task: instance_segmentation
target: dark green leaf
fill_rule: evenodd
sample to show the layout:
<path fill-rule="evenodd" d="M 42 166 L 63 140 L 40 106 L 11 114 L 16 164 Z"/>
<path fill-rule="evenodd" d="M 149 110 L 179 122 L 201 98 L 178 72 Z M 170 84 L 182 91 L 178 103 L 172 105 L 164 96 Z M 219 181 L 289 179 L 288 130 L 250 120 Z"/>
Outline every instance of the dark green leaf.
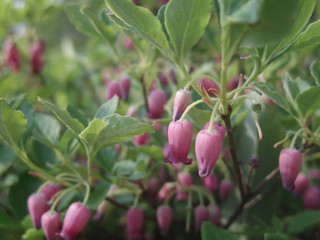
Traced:
<path fill-rule="evenodd" d="M 171 41 L 175 49 L 176 55 L 182 64 L 185 57 L 188 52 L 199 40 L 208 24 L 211 14 L 211 0 L 171 0 L 168 4 L 165 11 L 165 25 Z"/>
<path fill-rule="evenodd" d="M 228 231 L 222 228 L 216 226 L 210 223 L 206 222 L 202 224 L 201 231 L 202 240 L 237 240 L 238 238 L 233 235 Z"/>
<path fill-rule="evenodd" d="M 114 164 L 116 161 L 118 156 L 113 147 L 106 147 L 108 148 L 104 148 L 99 151 L 98 152 L 96 156 L 97 163 L 98 163 L 100 167 L 104 169 L 107 173 L 111 174 Z"/>
<path fill-rule="evenodd" d="M 4 145 L 0 145 L 0 154 L 1 158 L 0 165 L 0 176 L 4 173 L 5 173 L 8 168 L 12 165 L 15 159 L 15 154 L 11 149 Z"/>
<path fill-rule="evenodd" d="M 285 234 L 281 233 L 265 233 L 264 236 L 264 240 L 290 240 L 291 238 L 291 237 Z"/>
<path fill-rule="evenodd" d="M 289 220 L 288 229 L 287 228 L 288 233 L 293 235 L 304 232 L 308 231 L 313 228 L 319 225 L 320 221 L 320 211 L 318 210 L 316 210 L 308 211 L 307 210 L 300 213 L 293 217 Z"/>
<path fill-rule="evenodd" d="M 106 198 L 110 185 L 110 183 L 106 182 L 99 182 L 99 183 L 93 191 L 93 192 L 90 193 L 90 196 L 87 205 L 92 209 L 96 209 L 101 202 Z"/>
<path fill-rule="evenodd" d="M 79 120 L 83 125 L 83 126 L 87 126 L 88 124 L 88 120 L 79 110 L 75 108 L 70 105 L 68 105 L 66 111 L 67 109 L 67 111 L 71 116 L 72 117 Z"/>
<path fill-rule="evenodd" d="M 316 86 L 318 87 L 312 87 L 298 95 L 296 99 L 297 104 L 301 113 L 306 117 L 311 115 L 320 108 L 320 87 Z"/>
<path fill-rule="evenodd" d="M 300 92 L 299 86 L 298 86 L 296 81 L 294 81 L 288 72 L 286 72 L 283 79 L 283 84 L 286 95 L 288 99 L 290 99 L 291 102 L 295 102 L 294 101 L 296 97 Z"/>
<path fill-rule="evenodd" d="M 10 216 L 5 212 L 1 209 L 0 210 L 0 228 L 9 229 L 21 229 L 21 225 L 20 222 L 15 219 L 11 216 Z"/>
<path fill-rule="evenodd" d="M 96 118 L 103 118 L 115 113 L 116 112 L 119 101 L 119 100 L 118 96 L 114 96 L 113 98 L 109 100 L 101 106 L 100 107 L 98 110 L 95 115 Z"/>
<path fill-rule="evenodd" d="M 315 80 L 316 85 L 320 86 L 320 62 L 315 61 L 311 64 L 310 68 L 311 72 L 311 74 Z"/>

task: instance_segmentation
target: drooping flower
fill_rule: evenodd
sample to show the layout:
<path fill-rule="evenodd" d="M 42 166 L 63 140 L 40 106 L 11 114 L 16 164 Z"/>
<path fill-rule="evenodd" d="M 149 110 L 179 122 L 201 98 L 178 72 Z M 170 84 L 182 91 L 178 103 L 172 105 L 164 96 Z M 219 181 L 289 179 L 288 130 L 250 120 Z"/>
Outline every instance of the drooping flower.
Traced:
<path fill-rule="evenodd" d="M 58 233 L 61 222 L 60 219 L 60 215 L 56 212 L 47 211 L 47 212 L 42 215 L 41 220 L 41 225 L 46 236 L 47 240 L 54 240 L 57 233 Z"/>
<path fill-rule="evenodd" d="M 217 84 L 211 80 L 206 78 L 201 78 L 197 80 L 197 83 L 201 90 L 206 92 L 209 96 L 213 97 L 215 96 L 215 92 L 219 91 L 219 88 Z"/>
<path fill-rule="evenodd" d="M 119 84 L 120 86 L 122 99 L 126 100 L 128 99 L 131 86 L 131 79 L 128 77 L 124 77 L 120 79 Z"/>
<path fill-rule="evenodd" d="M 205 206 L 200 206 L 200 205 L 196 207 L 194 211 L 195 219 L 195 225 L 196 229 L 200 229 L 203 222 L 208 220 L 209 215 L 208 210 Z"/>
<path fill-rule="evenodd" d="M 107 91 L 106 95 L 107 99 L 108 100 L 112 98 L 116 95 L 121 99 L 122 97 L 122 93 L 120 85 L 117 81 L 108 81 L 107 84 Z"/>
<path fill-rule="evenodd" d="M 152 119 L 157 119 L 162 117 L 164 110 L 164 106 L 167 100 L 167 96 L 165 92 L 161 90 L 152 90 L 148 98 L 148 117 L 150 117 Z"/>
<path fill-rule="evenodd" d="M 218 206 L 213 206 L 209 205 L 208 207 L 207 205 L 208 213 L 208 220 L 212 223 L 219 226 L 220 225 L 221 213 L 221 208 Z"/>
<path fill-rule="evenodd" d="M 46 197 L 41 193 L 37 194 L 34 194 L 30 195 L 27 202 L 28 210 L 32 220 L 34 227 L 38 229 L 41 228 L 41 216 L 48 210 L 48 206 Z"/>
<path fill-rule="evenodd" d="M 182 185 L 187 186 L 191 186 L 193 184 L 193 180 L 192 175 L 186 172 L 179 172 L 178 175 L 178 179 Z"/>
<path fill-rule="evenodd" d="M 303 194 L 306 189 L 307 189 L 309 185 L 309 181 L 308 177 L 304 174 L 303 173 L 299 173 L 296 179 L 295 178 L 294 187 L 294 193 L 295 195 L 299 195 Z"/>
<path fill-rule="evenodd" d="M 167 205 L 162 205 L 157 208 L 157 221 L 162 233 L 164 234 L 168 233 L 169 230 L 172 222 L 173 216 L 173 212 L 171 207 Z"/>
<path fill-rule="evenodd" d="M 147 133 L 145 133 L 141 135 L 135 135 L 134 138 L 134 144 L 135 146 L 139 146 L 146 145 L 147 144 L 149 139 L 149 134 Z"/>
<path fill-rule="evenodd" d="M 203 178 L 204 183 L 205 187 L 209 189 L 210 191 L 215 192 L 217 191 L 219 185 L 219 181 L 217 176 L 215 174 L 212 174 L 208 175 L 209 176 Z"/>
<path fill-rule="evenodd" d="M 302 156 L 299 150 L 293 149 L 285 148 L 287 149 L 283 149 L 280 153 L 279 160 L 279 169 L 282 181 L 283 187 L 289 191 L 295 190 L 294 189 L 294 182 L 300 171 L 302 162 Z"/>
<path fill-rule="evenodd" d="M 303 195 L 303 199 L 304 207 L 307 209 L 316 209 L 320 208 L 320 191 L 319 187 L 315 186 L 310 186 L 304 191 Z"/>
<path fill-rule="evenodd" d="M 51 200 L 54 195 L 58 192 L 62 190 L 62 186 L 58 184 L 50 183 L 46 184 L 41 190 L 41 193 L 45 196 L 48 201 Z"/>
<path fill-rule="evenodd" d="M 4 53 L 6 58 L 5 61 L 6 65 L 11 68 L 14 72 L 19 72 L 21 69 L 21 60 L 20 55 L 18 49 L 16 45 L 11 39 L 7 39 L 5 42 L 4 47 Z"/>
<path fill-rule="evenodd" d="M 189 104 L 191 100 L 191 92 L 186 91 L 181 89 L 177 91 L 175 96 L 173 110 L 173 121 L 175 121 L 179 120 L 182 115 Z"/>
<path fill-rule="evenodd" d="M 226 201 L 229 197 L 233 189 L 234 185 L 230 180 L 222 180 L 219 187 L 219 193 L 220 199 L 222 202 Z"/>
<path fill-rule="evenodd" d="M 128 239 L 130 240 L 134 239 L 138 239 L 142 237 L 142 233 L 144 220 L 144 214 L 142 210 L 138 208 L 131 208 L 127 211 L 126 215 L 126 219 L 128 234 Z"/>

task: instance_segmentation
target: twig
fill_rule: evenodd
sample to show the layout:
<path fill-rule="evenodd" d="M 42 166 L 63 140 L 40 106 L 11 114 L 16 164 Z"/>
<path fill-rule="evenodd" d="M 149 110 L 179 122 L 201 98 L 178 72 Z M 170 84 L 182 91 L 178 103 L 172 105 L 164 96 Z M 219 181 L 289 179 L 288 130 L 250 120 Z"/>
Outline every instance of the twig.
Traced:
<path fill-rule="evenodd" d="M 147 113 L 149 112 L 148 101 L 147 92 L 144 79 L 145 75 L 144 73 L 140 78 L 140 80 L 139 78 L 142 88 L 143 92 L 143 96 L 145 104 L 145 106 Z"/>

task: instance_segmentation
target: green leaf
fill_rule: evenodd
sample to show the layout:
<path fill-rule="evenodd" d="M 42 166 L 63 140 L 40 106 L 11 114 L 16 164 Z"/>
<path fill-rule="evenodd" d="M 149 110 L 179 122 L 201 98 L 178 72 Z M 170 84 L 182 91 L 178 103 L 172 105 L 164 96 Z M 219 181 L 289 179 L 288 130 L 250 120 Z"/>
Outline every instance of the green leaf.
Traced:
<path fill-rule="evenodd" d="M 34 129 L 34 134 L 37 139 L 42 142 L 49 146 L 56 146 L 59 144 L 58 142 L 60 131 L 60 125 L 58 121 L 56 119 L 49 115 L 43 114 L 36 114 L 36 125 Z"/>
<path fill-rule="evenodd" d="M 79 5 L 68 5 L 70 6 L 65 6 L 65 8 L 64 9 L 70 21 L 75 27 L 78 31 L 84 33 L 85 35 L 92 36 L 97 36 L 98 34 L 97 32 L 90 22 L 87 18 L 83 17 L 83 15 L 80 11 L 80 9 Z"/>
<path fill-rule="evenodd" d="M 118 157 L 118 155 L 114 149 L 112 148 L 114 147 L 106 147 L 108 148 L 104 148 L 99 151 L 98 152 L 96 156 L 96 160 L 100 167 L 110 175 L 114 165 Z"/>
<path fill-rule="evenodd" d="M 175 49 L 176 54 L 181 64 L 185 57 L 188 52 L 199 40 L 208 24 L 211 14 L 211 0 L 171 0 L 168 4 L 165 11 L 165 25 L 171 41 Z"/>
<path fill-rule="evenodd" d="M 287 98 L 291 100 L 292 104 L 293 103 L 296 97 L 300 92 L 299 86 L 298 86 L 296 81 L 294 81 L 288 72 L 286 72 L 283 79 L 283 84 L 284 88 Z"/>
<path fill-rule="evenodd" d="M 97 142 L 98 146 L 97 149 L 108 146 L 116 144 L 136 135 L 142 134 L 146 132 L 152 132 L 154 131 L 153 127 L 149 124 L 144 123 L 136 121 L 134 118 L 127 117 L 116 114 L 112 115 L 104 118 L 104 119 L 107 124 L 106 128 L 102 131 L 99 137 Z"/>
<path fill-rule="evenodd" d="M 119 101 L 119 100 L 118 96 L 114 96 L 113 98 L 109 100 L 101 106 L 100 107 L 96 113 L 95 116 L 95 118 L 103 118 L 115 113 L 116 112 Z"/>
<path fill-rule="evenodd" d="M 227 19 L 229 22 L 240 23 L 247 23 L 252 24 L 256 23 L 259 19 L 259 12 L 262 4 L 264 0 L 250 0 L 244 3 L 227 17 Z"/>
<path fill-rule="evenodd" d="M 269 84 L 261 82 L 256 82 L 255 85 L 258 89 L 269 97 L 278 105 L 285 110 L 291 114 L 291 115 L 296 116 L 297 114 L 293 108 L 290 104 L 289 101 L 278 92 L 276 88 Z"/>
<path fill-rule="evenodd" d="M 27 127 L 27 120 L 26 120 L 24 115 L 21 111 L 15 110 L 13 110 L 3 98 L 0 98 L 0 139 L 1 139 L 6 142 L 9 146 L 14 143 L 17 143 L 18 141 L 25 131 Z"/>
<path fill-rule="evenodd" d="M 281 233 L 265 233 L 264 236 L 264 240 L 288 240 L 292 239 L 291 237 L 285 234 Z"/>
<path fill-rule="evenodd" d="M 320 86 L 320 62 L 315 61 L 314 60 L 310 66 L 311 75 L 312 75 L 315 80 L 316 85 Z"/>
<path fill-rule="evenodd" d="M 106 198 L 108 191 L 110 187 L 110 183 L 106 182 L 99 182 L 99 183 L 93 191 L 93 192 L 90 193 L 90 197 L 89 197 L 87 205 L 92 209 L 96 209 L 101 202 Z"/>
<path fill-rule="evenodd" d="M 202 224 L 201 231 L 202 240 L 237 240 L 238 238 L 233 235 L 228 231 L 212 224 L 207 222 L 206 222 Z"/>
<path fill-rule="evenodd" d="M 102 131 L 105 129 L 106 125 L 105 121 L 99 118 L 96 118 L 90 122 L 88 127 L 82 131 L 79 137 L 85 140 L 85 142 L 89 145 L 94 145 Z"/>
<path fill-rule="evenodd" d="M 145 154 L 154 159 L 159 160 L 163 160 L 164 158 L 161 147 L 154 145 L 150 145 L 152 146 L 145 146 L 135 147 L 129 150 L 134 152 L 139 153 Z"/>
<path fill-rule="evenodd" d="M 295 40 L 289 51 L 293 51 L 306 47 L 314 46 L 320 44 L 320 20 L 310 24 L 305 31 L 300 34 Z"/>
<path fill-rule="evenodd" d="M 298 95 L 296 99 L 297 104 L 301 113 L 306 117 L 311 115 L 320 108 L 320 87 L 318 86 L 316 87 L 312 87 Z"/>
<path fill-rule="evenodd" d="M 132 31 L 147 41 L 152 45 L 157 48 L 163 53 L 170 58 L 172 58 L 172 52 L 170 48 L 164 32 L 162 31 L 162 27 L 160 21 L 147 9 L 143 7 L 137 6 L 130 0 L 105 0 L 106 4 L 110 10 L 114 13 L 116 17 L 120 19 L 124 24 L 120 24 L 122 27 L 129 26 L 128 30 Z M 120 23 L 117 20 L 116 23 Z"/>
<path fill-rule="evenodd" d="M 0 145 L 0 154 L 1 158 L 0 165 L 0 176 L 4 173 L 5 173 L 8 168 L 12 165 L 16 157 L 15 153 L 8 147 L 4 145 Z"/>
<path fill-rule="evenodd" d="M 293 235 L 308 231 L 315 227 L 319 225 L 320 221 L 320 212 L 319 210 L 315 210 L 309 211 L 306 210 L 298 214 L 290 219 L 287 230 L 289 234 Z"/>
<path fill-rule="evenodd" d="M 23 234 L 22 239 L 25 240 L 42 240 L 44 236 L 44 233 L 42 229 L 38 229 L 33 228 L 29 229 Z"/>
<path fill-rule="evenodd" d="M 39 97 L 38 96 L 38 100 L 48 108 L 57 118 L 77 136 L 84 130 L 84 126 L 82 125 L 80 121 L 72 117 L 71 116 L 66 110 L 62 110 L 58 108 L 53 104 Z"/>
<path fill-rule="evenodd" d="M 81 9 L 81 12 L 88 18 L 92 25 L 99 35 L 106 39 L 109 44 L 113 44 L 115 40 L 115 34 L 113 33 L 113 29 L 105 24 L 104 24 L 102 20 L 98 19 L 90 9 L 89 7 L 85 7 Z"/>
<path fill-rule="evenodd" d="M 88 124 L 88 120 L 79 110 L 75 108 L 70 105 L 68 105 L 66 111 L 67 109 L 67 111 L 70 115 L 72 117 L 79 120 L 82 124 L 83 126 L 87 126 Z"/>
<path fill-rule="evenodd" d="M 260 11 L 260 15 L 259 20 L 256 24 L 251 26 L 244 39 L 241 46 L 250 47 L 260 47 L 264 46 L 273 42 L 278 42 L 283 40 L 287 38 L 291 40 L 303 28 L 310 16 L 313 10 L 314 6 L 315 0 L 311 0 L 307 1 L 303 0 L 284 0 L 280 1 L 276 0 L 268 0 L 263 3 Z M 292 23 L 296 23 L 297 20 L 297 25 Z"/>

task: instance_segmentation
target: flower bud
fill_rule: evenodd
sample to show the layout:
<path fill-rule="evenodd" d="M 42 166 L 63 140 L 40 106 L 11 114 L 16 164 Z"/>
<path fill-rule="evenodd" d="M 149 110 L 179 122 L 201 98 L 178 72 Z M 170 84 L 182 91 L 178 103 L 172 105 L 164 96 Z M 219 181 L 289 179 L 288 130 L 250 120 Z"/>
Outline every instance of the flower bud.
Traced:
<path fill-rule="evenodd" d="M 171 225 L 173 216 L 173 212 L 171 207 L 166 205 L 162 205 L 157 208 L 157 221 L 162 233 L 163 234 L 165 235 L 169 230 Z"/>
<path fill-rule="evenodd" d="M 164 72 L 160 72 L 159 75 L 159 79 L 162 86 L 164 87 L 168 86 L 168 82 L 169 84 L 167 76 Z"/>
<path fill-rule="evenodd" d="M 208 220 L 212 223 L 218 226 L 220 225 L 221 213 L 221 208 L 218 206 L 212 207 L 214 206 L 209 205 L 208 207 L 207 205 L 208 213 Z"/>
<path fill-rule="evenodd" d="M 137 146 L 147 145 L 149 138 L 149 134 L 147 133 L 145 133 L 141 135 L 135 135 L 134 138 L 134 145 Z"/>
<path fill-rule="evenodd" d="M 127 116 L 132 117 L 133 117 L 137 114 L 137 110 L 136 107 L 132 106 L 130 106 L 127 111 Z"/>
<path fill-rule="evenodd" d="M 28 210 L 32 220 L 33 224 L 35 228 L 40 229 L 41 227 L 41 216 L 48 210 L 48 206 L 46 197 L 41 193 L 37 194 L 34 194 L 30 195 L 27 202 Z"/>
<path fill-rule="evenodd" d="M 302 195 L 307 188 L 308 188 L 309 184 L 309 180 L 307 176 L 302 173 L 299 173 L 296 179 L 295 178 L 294 187 L 294 194 L 297 195 Z"/>
<path fill-rule="evenodd" d="M 181 122 L 176 122 L 172 121 L 169 125 L 168 132 L 168 140 L 170 149 L 170 153 L 168 158 L 167 158 L 166 162 L 169 162 L 172 166 L 176 167 L 179 163 L 190 164 L 191 164 L 192 160 L 187 158 L 191 145 L 192 141 L 193 129 L 192 125 L 188 122 L 187 121 Z"/>
<path fill-rule="evenodd" d="M 144 219 L 144 214 L 142 210 L 138 208 L 131 208 L 127 211 L 126 216 L 126 220 L 128 232 L 128 238 L 129 240 L 142 238 L 142 234 Z"/>
<path fill-rule="evenodd" d="M 209 176 L 203 178 L 204 183 L 205 187 L 209 189 L 210 191 L 215 192 L 217 191 L 219 182 L 218 179 L 218 178 L 215 174 L 212 174 L 208 175 Z"/>
<path fill-rule="evenodd" d="M 7 66 L 11 68 L 14 72 L 19 72 L 21 69 L 21 62 L 20 55 L 18 49 L 16 45 L 11 39 L 7 39 L 5 42 L 4 49 L 5 55 L 6 57 L 5 62 Z"/>
<path fill-rule="evenodd" d="M 191 99 L 191 92 L 190 92 L 183 90 L 178 90 L 176 93 L 174 101 L 173 114 L 173 121 L 175 121 L 179 120 L 182 115 L 189 104 Z"/>
<path fill-rule="evenodd" d="M 176 185 L 172 182 L 166 182 L 161 188 L 158 193 L 158 198 L 161 200 L 166 200 L 174 190 L 175 186 Z"/>
<path fill-rule="evenodd" d="M 179 172 L 178 175 L 178 179 L 182 185 L 189 186 L 191 186 L 193 184 L 193 180 L 192 175 L 186 172 Z"/>
<path fill-rule="evenodd" d="M 37 42 L 32 44 L 30 48 L 30 52 L 31 58 L 30 63 L 31 69 L 31 73 L 32 75 L 36 75 L 40 73 L 42 71 L 44 64 L 43 58 L 42 57 L 45 47 L 44 41 L 39 41 Z"/>
<path fill-rule="evenodd" d="M 121 99 L 122 98 L 122 94 L 120 84 L 118 82 L 114 81 L 108 81 L 107 86 L 107 92 L 106 96 L 108 100 L 112 98 L 116 95 Z"/>
<path fill-rule="evenodd" d="M 292 149 L 286 148 L 288 149 L 284 149 L 280 152 L 279 161 L 279 169 L 283 186 L 283 187 L 289 191 L 292 191 L 294 188 L 294 183 L 297 176 L 300 171 L 302 162 L 302 157 L 300 151 L 293 149 Z"/>
<path fill-rule="evenodd" d="M 320 171 L 316 169 L 310 169 L 312 170 L 308 170 L 310 171 L 308 172 L 310 177 L 312 178 L 319 179 L 320 179 Z"/>
<path fill-rule="evenodd" d="M 318 187 L 314 186 L 310 186 L 304 191 L 303 196 L 303 201 L 305 209 L 318 209 L 320 206 L 320 190 Z"/>
<path fill-rule="evenodd" d="M 152 194 L 150 195 L 152 195 L 156 194 L 159 188 L 159 181 L 157 177 L 153 177 L 149 179 L 148 182 L 148 192 Z"/>
<path fill-rule="evenodd" d="M 229 91 L 229 92 L 237 88 L 238 87 L 241 76 L 242 75 L 238 75 L 234 76 L 231 80 L 228 81 L 227 86 L 227 91 Z"/>
<path fill-rule="evenodd" d="M 91 209 L 83 205 L 79 202 L 75 202 L 70 205 L 67 211 L 63 222 L 63 226 L 61 234 L 59 235 L 66 240 L 73 240 L 84 228 L 88 222 L 90 218 L 91 214 Z"/>
<path fill-rule="evenodd" d="M 217 84 L 211 80 L 206 78 L 201 78 L 197 80 L 197 83 L 200 88 L 201 89 L 205 91 L 210 97 L 215 97 L 215 95 L 214 91 L 219 91 L 219 88 Z"/>
<path fill-rule="evenodd" d="M 178 82 L 177 79 L 175 72 L 172 68 L 169 73 L 169 75 L 172 81 L 176 86 Z"/>
<path fill-rule="evenodd" d="M 155 121 L 155 122 L 152 123 L 152 126 L 156 129 L 154 130 L 160 131 L 162 126 L 161 123 Z"/>
<path fill-rule="evenodd" d="M 93 219 L 97 221 L 97 220 L 101 220 L 107 211 L 107 210 L 109 206 L 109 202 L 108 202 L 104 200 L 98 205 L 96 214 L 94 215 Z"/>
<path fill-rule="evenodd" d="M 196 138 L 195 149 L 199 172 L 199 176 L 203 178 L 204 177 L 208 176 L 211 172 L 216 162 L 217 161 L 222 150 L 223 142 L 224 135 L 221 135 L 220 132 L 215 130 L 211 133 L 207 130 L 201 130 L 198 134 Z"/>
<path fill-rule="evenodd" d="M 41 193 L 45 196 L 48 201 L 51 200 L 54 195 L 58 192 L 62 190 L 62 186 L 57 184 L 49 183 L 50 184 L 46 184 L 41 190 Z"/>
<path fill-rule="evenodd" d="M 164 110 L 164 106 L 167 100 L 167 96 L 165 92 L 160 90 L 153 90 L 150 94 L 148 98 L 148 106 L 149 110 L 148 117 L 152 118 L 153 119 L 157 119 L 162 117 Z"/>
<path fill-rule="evenodd" d="M 56 212 L 47 211 L 47 212 L 42 215 L 41 220 L 41 225 L 45 234 L 47 240 L 54 240 L 56 235 L 57 232 L 58 234 L 59 228 L 61 223 L 59 214 Z"/>
<path fill-rule="evenodd" d="M 133 41 L 129 38 L 125 38 L 124 41 L 124 47 L 128 49 L 129 50 L 133 50 L 135 46 L 134 45 Z"/>
<path fill-rule="evenodd" d="M 222 180 L 220 184 L 219 193 L 220 199 L 222 202 L 226 201 L 229 197 L 233 189 L 233 187 L 234 187 L 232 182 L 228 180 Z"/>
<path fill-rule="evenodd" d="M 124 77 L 120 79 L 119 84 L 120 86 L 122 99 L 126 100 L 128 99 L 131 85 L 131 79 L 128 77 Z"/>
<path fill-rule="evenodd" d="M 176 188 L 176 195 L 175 199 L 179 201 L 182 200 L 188 200 L 188 195 L 185 193 L 180 185 L 177 185 Z"/>
<path fill-rule="evenodd" d="M 195 217 L 195 223 L 196 229 L 200 229 L 203 222 L 208 220 L 209 215 L 208 210 L 205 206 L 200 206 L 200 205 L 196 207 L 194 211 Z"/>

